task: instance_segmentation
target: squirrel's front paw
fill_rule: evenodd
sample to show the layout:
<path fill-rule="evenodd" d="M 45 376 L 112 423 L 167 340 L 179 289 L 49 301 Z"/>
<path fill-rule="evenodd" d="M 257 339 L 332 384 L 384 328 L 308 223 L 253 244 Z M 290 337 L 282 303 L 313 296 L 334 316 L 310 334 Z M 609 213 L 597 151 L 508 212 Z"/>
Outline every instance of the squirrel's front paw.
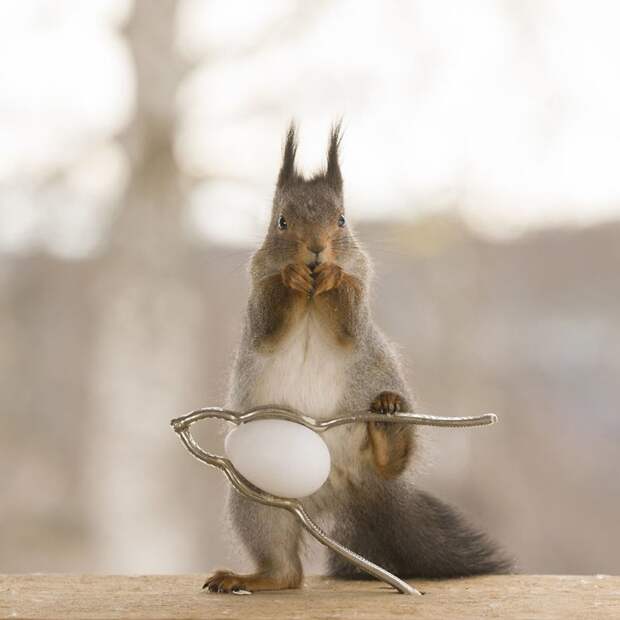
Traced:
<path fill-rule="evenodd" d="M 390 414 L 401 411 L 402 405 L 402 399 L 400 395 L 396 393 L 388 391 L 383 391 L 371 403 L 370 409 L 373 413 Z"/>
<path fill-rule="evenodd" d="M 396 425 L 388 422 L 370 422 L 367 426 L 371 449 L 375 465 L 380 476 L 386 479 L 396 478 L 405 469 L 410 457 L 412 442 L 412 437 L 408 426 L 400 424 Z M 387 390 L 377 395 L 371 404 L 370 408 L 373 413 L 390 414 L 396 413 L 407 407 L 403 399 L 399 394 Z"/>
<path fill-rule="evenodd" d="M 342 281 L 343 276 L 343 272 L 342 268 L 334 263 L 327 262 L 329 263 L 322 263 L 315 268 L 313 273 L 314 279 L 314 294 L 318 296 L 323 293 L 338 287 Z"/>
<path fill-rule="evenodd" d="M 313 281 L 312 273 L 308 266 L 302 263 L 292 263 L 284 267 L 281 272 L 282 280 L 285 286 L 292 289 L 309 295 L 312 291 L 314 282 Z"/>

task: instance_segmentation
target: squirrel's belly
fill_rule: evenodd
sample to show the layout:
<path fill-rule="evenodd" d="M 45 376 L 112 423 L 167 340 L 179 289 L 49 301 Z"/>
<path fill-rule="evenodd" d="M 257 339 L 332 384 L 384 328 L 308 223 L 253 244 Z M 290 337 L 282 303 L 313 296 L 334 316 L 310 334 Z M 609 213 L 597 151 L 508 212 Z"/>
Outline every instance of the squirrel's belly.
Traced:
<path fill-rule="evenodd" d="M 291 331 L 274 352 L 261 356 L 260 368 L 252 389 L 252 405 L 276 404 L 291 407 L 315 418 L 329 417 L 336 412 L 346 387 L 346 371 L 350 363 L 350 354 L 337 344 L 312 313 L 308 313 Z"/>

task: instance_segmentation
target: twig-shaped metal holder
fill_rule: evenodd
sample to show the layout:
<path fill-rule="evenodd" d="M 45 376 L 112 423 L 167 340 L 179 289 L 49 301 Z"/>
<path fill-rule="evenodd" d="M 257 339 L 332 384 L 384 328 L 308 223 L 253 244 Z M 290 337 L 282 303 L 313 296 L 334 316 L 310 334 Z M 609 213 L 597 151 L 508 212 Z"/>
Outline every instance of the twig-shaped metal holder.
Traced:
<path fill-rule="evenodd" d="M 283 498 L 272 495 L 259 489 L 240 474 L 229 459 L 205 451 L 196 442 L 190 432 L 191 425 L 201 420 L 209 418 L 220 419 L 239 425 L 257 420 L 272 419 L 284 420 L 300 424 L 318 433 L 322 432 L 341 425 L 362 422 L 383 422 L 448 427 L 466 427 L 492 424 L 497 421 L 496 415 L 491 413 L 472 417 L 443 417 L 410 413 L 379 414 L 363 411 L 319 421 L 292 409 L 270 406 L 261 406 L 242 413 L 217 407 L 202 408 L 172 420 L 171 425 L 191 454 L 203 463 L 219 468 L 224 472 L 237 491 L 255 501 L 268 505 L 285 509 L 294 514 L 305 528 L 314 538 L 364 571 L 392 586 L 402 594 L 421 594 L 417 590 L 388 571 L 364 558 L 331 538 L 311 519 L 298 499 Z"/>

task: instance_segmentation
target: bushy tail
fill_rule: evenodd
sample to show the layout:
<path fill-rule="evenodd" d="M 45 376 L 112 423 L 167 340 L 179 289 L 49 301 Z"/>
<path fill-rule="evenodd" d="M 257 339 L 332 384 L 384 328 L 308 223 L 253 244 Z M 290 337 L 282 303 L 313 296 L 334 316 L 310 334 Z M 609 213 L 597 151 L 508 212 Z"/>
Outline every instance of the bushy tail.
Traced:
<path fill-rule="evenodd" d="M 378 565 L 403 578 L 443 578 L 493 573 L 510 573 L 512 563 L 487 536 L 471 527 L 458 512 L 448 505 L 422 491 L 412 489 L 399 480 L 368 486 L 363 494 L 350 496 L 338 512 L 334 533 L 334 538 Z M 369 576 L 336 554 L 329 552 L 329 573 L 332 577 L 361 579 Z"/>

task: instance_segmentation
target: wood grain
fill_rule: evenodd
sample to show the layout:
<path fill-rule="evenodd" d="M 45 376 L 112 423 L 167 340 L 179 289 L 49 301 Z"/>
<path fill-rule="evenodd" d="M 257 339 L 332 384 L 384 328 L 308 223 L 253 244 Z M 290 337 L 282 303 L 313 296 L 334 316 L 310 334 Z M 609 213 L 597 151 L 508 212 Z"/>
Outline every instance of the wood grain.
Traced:
<path fill-rule="evenodd" d="M 332 619 L 349 618 L 364 619 L 414 618 L 418 620 L 462 620 L 487 618 L 532 619 L 620 619 L 620 576 L 537 576 L 527 575 L 493 576 L 441 581 L 416 581 L 415 585 L 426 594 L 421 597 L 398 595 L 375 581 L 340 582 L 316 577 L 306 579 L 304 590 L 245 595 L 209 594 L 201 590 L 203 575 L 155 576 L 32 575 L 7 575 L 0 577 L 0 618 L 127 619 L 161 619 L 166 618 L 248 620 L 273 620 L 277 618 Z"/>

